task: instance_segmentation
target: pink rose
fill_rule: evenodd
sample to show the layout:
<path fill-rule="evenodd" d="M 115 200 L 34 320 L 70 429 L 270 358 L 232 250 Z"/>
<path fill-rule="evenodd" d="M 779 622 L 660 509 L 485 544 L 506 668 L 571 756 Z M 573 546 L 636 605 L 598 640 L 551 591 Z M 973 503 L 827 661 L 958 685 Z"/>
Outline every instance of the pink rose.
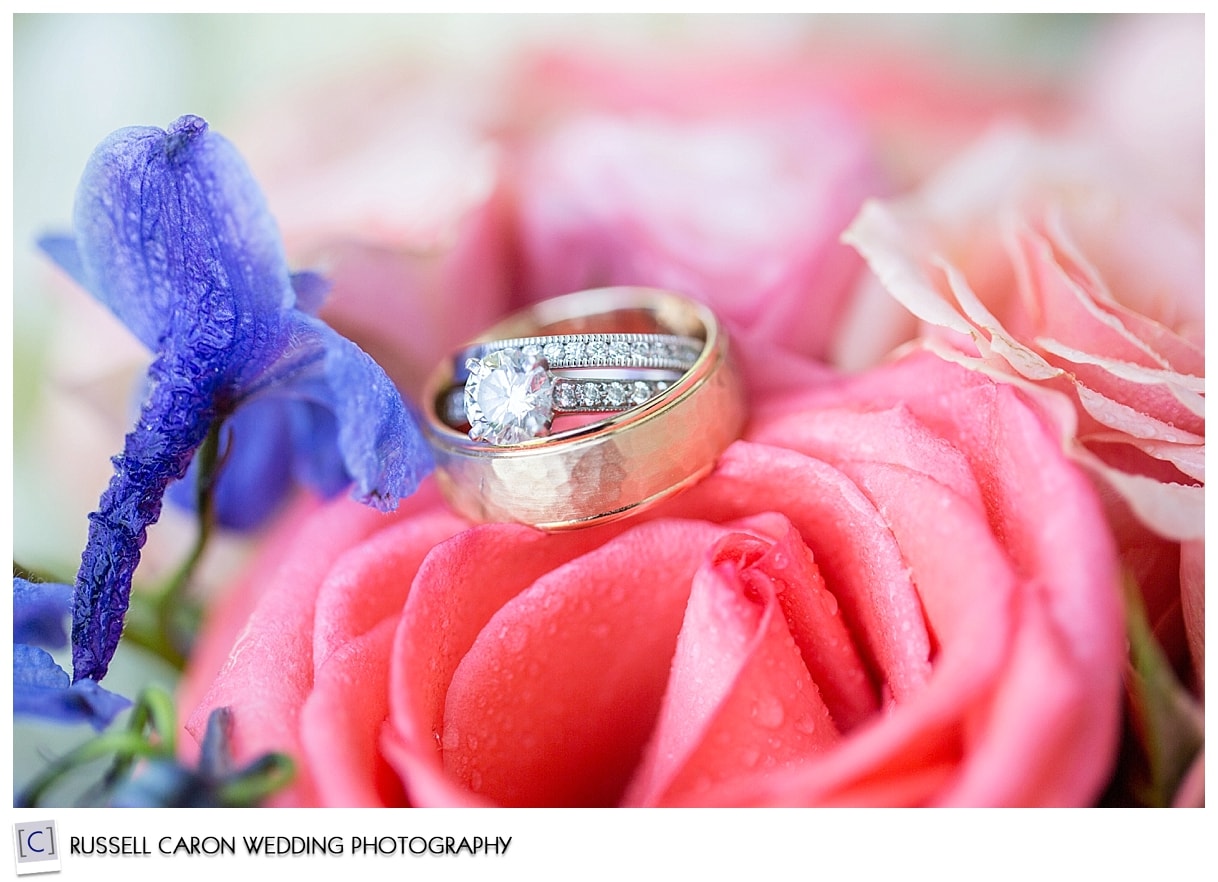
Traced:
<path fill-rule="evenodd" d="M 868 28 L 835 30 L 832 26 L 812 29 L 795 40 L 756 43 L 714 41 L 684 45 L 665 38 L 658 47 L 612 51 L 581 46 L 575 50 L 553 47 L 524 57 L 516 84 L 512 118 L 518 127 L 533 131 L 554 127 L 563 120 L 588 115 L 679 120 L 783 118 L 834 107 L 864 128 L 879 146 L 879 159 L 888 175 L 900 187 L 919 180 L 1001 118 L 1016 117 L 1046 123 L 1060 113 L 1064 96 L 1060 79 L 1026 64 L 977 65 L 976 58 L 943 51 L 938 42 L 896 39 Z M 993 41 L 999 32 L 982 26 L 977 36 Z"/>
<path fill-rule="evenodd" d="M 280 530 L 204 632 L 182 693 L 196 736 L 211 707 L 231 706 L 238 760 L 277 748 L 298 758 L 300 774 L 284 803 L 339 805 L 1087 804 L 1095 800 L 1110 773 L 1117 742 L 1123 641 L 1113 546 L 1093 489 L 1022 391 L 927 354 L 916 354 L 853 380 L 826 380 L 821 368 L 788 361 L 746 364 L 758 394 L 745 439 L 729 448 L 711 477 L 641 518 L 554 535 L 511 524 L 465 525 L 446 510 L 430 485 L 390 517 L 341 501 L 301 514 Z"/>
<path fill-rule="evenodd" d="M 736 335 L 846 364 L 853 359 L 834 345 L 860 278 L 858 257 L 838 239 L 866 197 L 888 192 L 896 180 L 914 176 L 1001 112 L 1019 111 L 1039 115 L 1048 102 L 1001 79 L 952 76 L 944 66 L 911 52 L 849 53 L 827 43 L 793 50 L 637 52 L 626 58 L 588 53 L 541 52 L 522 67 L 511 141 L 519 154 L 512 180 L 518 218 L 522 291 L 528 299 L 540 299 L 583 288 L 617 284 L 647 284 L 683 291 L 712 305 Z"/>
<path fill-rule="evenodd" d="M 1157 634 L 1193 687 L 1200 691 L 1204 669 L 1204 335 L 1202 21 L 1199 16 L 1122 18 L 1104 37 L 1076 96 L 1075 112 L 1049 135 L 1014 126 L 996 129 L 917 190 L 903 198 L 869 204 L 847 233 L 884 288 L 888 304 L 867 297 L 866 327 L 860 337 L 838 340 L 847 351 L 881 353 L 917 329 L 900 326 L 894 310 L 922 322 L 922 335 L 952 347 L 955 360 L 1024 386 L 1063 412 L 1065 448 L 1101 482 L 1126 568 L 1142 587 Z M 886 340 L 875 335 L 876 328 L 897 328 Z"/>
<path fill-rule="evenodd" d="M 866 197 L 880 192 L 879 175 L 860 121 L 827 106 L 794 106 L 768 117 L 723 115 L 694 120 L 637 115 L 576 115 L 526 147 L 516 179 L 524 291 L 535 300 L 601 285 L 644 284 L 680 291 L 708 303 L 736 334 L 812 355 L 823 356 L 862 267 L 857 255 L 839 242 L 839 235 Z"/>
<path fill-rule="evenodd" d="M 935 346 L 960 362 L 1024 386 L 1062 412 L 1063 444 L 1107 489 L 1110 516 L 1132 573 L 1143 586 L 1151 616 L 1169 649 L 1183 651 L 1183 628 L 1191 633 L 1197 672 L 1202 669 L 1201 623 L 1204 463 L 1203 259 L 1201 233 L 1132 188 L 1085 143 L 1039 140 L 1020 131 L 1001 129 L 923 189 L 907 198 L 868 205 L 848 233 L 894 300 L 922 321 Z"/>
<path fill-rule="evenodd" d="M 371 354 L 407 394 L 415 394 L 438 359 L 494 321 L 508 307 L 511 234 L 502 187 L 503 149 L 488 132 L 490 85 L 398 67 L 351 77 L 304 82 L 297 93 L 282 95 L 238 127 L 234 134 L 274 208 L 295 266 L 322 271 L 333 286 L 320 315 Z"/>

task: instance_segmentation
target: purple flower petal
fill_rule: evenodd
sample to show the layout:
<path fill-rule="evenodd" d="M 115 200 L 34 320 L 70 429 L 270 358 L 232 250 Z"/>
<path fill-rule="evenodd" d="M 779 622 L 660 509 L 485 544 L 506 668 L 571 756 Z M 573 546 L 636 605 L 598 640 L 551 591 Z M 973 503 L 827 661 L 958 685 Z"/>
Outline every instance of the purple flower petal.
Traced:
<path fill-rule="evenodd" d="M 45 650 L 22 644 L 14 644 L 14 714 L 30 715 L 68 723 L 87 722 L 99 731 L 105 728 L 119 712 L 130 706 L 129 700 L 104 689 L 92 680 L 84 679 L 71 683 L 68 675 Z"/>
<path fill-rule="evenodd" d="M 100 680 L 118 643 L 147 527 L 157 520 L 167 485 L 182 477 L 215 419 L 227 419 L 244 401 L 296 395 L 331 409 L 337 419 L 338 452 L 359 498 L 386 510 L 413 491 L 431 465 L 429 453 L 401 397 L 380 368 L 360 349 L 296 306 L 314 310 L 325 293 L 324 282 L 312 274 L 289 275 L 276 226 L 257 186 L 237 151 L 196 116 L 183 116 L 166 130 L 142 127 L 119 130 L 104 141 L 91 157 L 77 194 L 72 243 L 56 236 L 42 239 L 42 247 L 105 304 L 155 353 L 138 422 L 115 461 L 115 474 L 90 520 L 89 537 L 76 581 L 72 631 L 74 680 Z M 315 436 L 286 457 L 317 456 L 306 472 L 334 476 L 333 446 L 319 448 Z M 322 422 L 324 441 L 333 437 L 333 425 Z"/>
<path fill-rule="evenodd" d="M 13 580 L 13 607 L 14 643 L 56 648 L 64 646 L 68 641 L 64 626 L 71 608 L 73 590 L 72 586 L 60 583 L 34 583 L 16 576 Z"/>
<path fill-rule="evenodd" d="M 288 404 L 294 454 L 293 469 L 296 480 L 313 490 L 324 498 L 330 498 L 345 489 L 353 482 L 345 466 L 338 439 L 339 430 L 337 417 L 334 411 L 322 405 L 306 400 L 291 400 Z"/>
<path fill-rule="evenodd" d="M 244 403 L 225 422 L 220 441 L 219 458 L 223 464 L 212 488 L 212 509 L 216 524 L 235 530 L 249 530 L 258 527 L 279 508 L 292 482 L 292 423 L 288 400 L 265 398 Z M 195 458 L 182 480 L 170 484 L 166 498 L 183 509 L 194 510 L 197 502 L 198 462 Z"/>
<path fill-rule="evenodd" d="M 148 527 L 158 519 L 165 490 L 170 482 L 182 477 L 214 418 L 219 381 L 207 362 L 189 359 L 162 357 L 153 362 L 149 370 L 148 391 L 133 431 L 126 436 L 123 452 L 113 458 L 115 472 L 95 511 L 89 517 L 88 539 L 75 585 L 72 633 L 74 679 L 102 679 L 119 640 L 129 600 L 133 574 L 138 564 Z"/>
<path fill-rule="evenodd" d="M 413 418 L 393 383 L 369 355 L 317 318 L 293 310 L 284 354 L 259 382 L 267 389 L 303 398 L 325 407 L 337 417 L 338 447 L 345 470 L 353 482 L 352 496 L 385 511 L 395 509 L 398 499 L 410 494 L 432 466 L 431 452 L 415 427 Z"/>
<path fill-rule="evenodd" d="M 55 234 L 48 234 L 39 238 L 37 243 L 43 252 L 47 255 L 75 281 L 83 287 L 88 288 L 88 277 L 81 261 L 75 238 L 71 235 Z"/>
<path fill-rule="evenodd" d="M 300 271 L 291 274 L 291 282 L 296 298 L 296 308 L 311 315 L 315 315 L 323 304 L 331 288 L 331 282 L 319 273 L 308 271 Z"/>
<path fill-rule="evenodd" d="M 75 240 L 87 288 L 112 311 L 153 351 L 171 342 L 217 349 L 244 350 L 254 361 L 227 361 L 227 372 L 259 371 L 273 355 L 265 344 L 276 335 L 284 311 L 296 302 L 278 232 L 257 185 L 237 151 L 196 116 L 183 116 L 166 130 L 150 127 L 122 128 L 103 141 L 90 157 L 77 192 L 74 213 Z"/>

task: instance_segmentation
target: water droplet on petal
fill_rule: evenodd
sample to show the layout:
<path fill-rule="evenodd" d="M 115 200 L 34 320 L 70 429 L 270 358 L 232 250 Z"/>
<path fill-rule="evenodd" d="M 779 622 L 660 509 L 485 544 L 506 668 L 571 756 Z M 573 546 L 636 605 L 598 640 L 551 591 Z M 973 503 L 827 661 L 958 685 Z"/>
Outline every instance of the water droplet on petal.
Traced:
<path fill-rule="evenodd" d="M 753 719 L 760 725 L 769 728 L 777 728 L 782 725 L 785 718 L 785 713 L 782 703 L 772 695 L 760 696 L 752 710 Z"/>

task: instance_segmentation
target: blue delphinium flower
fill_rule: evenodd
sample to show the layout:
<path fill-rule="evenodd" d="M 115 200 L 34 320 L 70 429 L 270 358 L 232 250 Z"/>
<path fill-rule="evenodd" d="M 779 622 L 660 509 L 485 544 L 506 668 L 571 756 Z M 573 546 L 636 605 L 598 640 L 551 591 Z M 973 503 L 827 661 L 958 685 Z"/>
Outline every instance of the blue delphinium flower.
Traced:
<path fill-rule="evenodd" d="M 387 511 L 412 492 L 431 465 L 430 454 L 395 386 L 367 354 L 301 307 L 277 229 L 257 185 L 237 151 L 197 116 L 183 116 L 167 128 L 131 127 L 112 133 L 92 154 L 77 191 L 71 237 L 46 237 L 40 244 L 54 260 L 105 305 L 154 353 L 136 425 L 114 461 L 114 476 L 90 519 L 89 533 L 75 585 L 72 632 L 73 681 L 102 679 L 118 643 L 147 527 L 157 520 L 167 485 L 182 477 L 210 429 L 247 402 L 274 397 L 290 398 L 331 415 L 320 433 L 283 457 L 309 456 L 332 478 L 335 447 L 356 498 Z M 295 282 L 312 299 L 317 281 L 304 275 Z"/>
<path fill-rule="evenodd" d="M 13 583 L 14 664 L 14 713 L 53 719 L 63 722 L 87 722 L 99 730 L 104 729 L 116 715 L 132 704 L 129 700 L 107 691 L 92 680 L 85 679 L 72 683 L 68 675 L 45 648 L 61 648 L 68 643 L 64 623 L 70 611 L 73 589 L 69 585 L 54 583 L 33 583 L 15 576 Z"/>
<path fill-rule="evenodd" d="M 247 402 L 225 421 L 226 432 L 220 440 L 218 455 L 224 466 L 211 486 L 211 511 L 216 523 L 230 529 L 241 531 L 260 528 L 275 512 L 294 486 L 304 485 L 325 499 L 340 493 L 352 483 L 337 443 L 338 425 L 333 411 L 310 400 L 281 396 L 263 396 Z M 291 276 L 299 310 L 315 315 L 329 289 L 329 282 L 314 273 L 302 272 Z M 199 461 L 195 458 L 183 479 L 170 484 L 165 497 L 181 509 L 196 510 Z"/>

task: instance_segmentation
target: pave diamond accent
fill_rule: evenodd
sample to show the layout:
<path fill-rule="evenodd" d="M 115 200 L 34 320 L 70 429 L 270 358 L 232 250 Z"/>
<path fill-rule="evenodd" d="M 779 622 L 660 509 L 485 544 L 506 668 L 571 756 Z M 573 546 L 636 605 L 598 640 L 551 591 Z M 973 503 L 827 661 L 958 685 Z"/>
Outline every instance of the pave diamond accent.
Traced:
<path fill-rule="evenodd" d="M 704 346 L 704 341 L 697 338 L 668 334 L 606 333 L 602 334 L 572 334 L 514 338 L 472 345 L 458 355 L 455 364 L 459 367 L 467 358 L 483 358 L 491 352 L 503 349 L 516 349 L 545 357 L 551 370 L 615 367 L 687 371 L 695 363 Z M 464 379 L 457 370 L 457 380 Z"/>
<path fill-rule="evenodd" d="M 579 404 L 584 407 L 590 408 L 594 408 L 600 405 L 601 401 L 601 393 L 600 384 L 595 382 L 582 384 L 577 388 Z"/>
<path fill-rule="evenodd" d="M 603 393 L 606 403 L 614 407 L 619 407 L 627 403 L 630 393 L 624 383 L 615 381 L 605 385 Z"/>
<path fill-rule="evenodd" d="M 465 411 L 470 424 L 469 437 L 499 446 L 518 443 L 546 433 L 553 419 L 553 380 L 545 360 L 535 353 L 526 353 L 518 349 L 502 349 L 491 352 L 482 359 L 470 358 L 466 364 L 469 373 L 464 392 Z"/>
<path fill-rule="evenodd" d="M 645 403 L 671 386 L 673 382 L 666 380 L 610 381 L 586 379 L 561 378 L 556 378 L 553 397 L 556 412 L 577 413 L 621 411 Z"/>

